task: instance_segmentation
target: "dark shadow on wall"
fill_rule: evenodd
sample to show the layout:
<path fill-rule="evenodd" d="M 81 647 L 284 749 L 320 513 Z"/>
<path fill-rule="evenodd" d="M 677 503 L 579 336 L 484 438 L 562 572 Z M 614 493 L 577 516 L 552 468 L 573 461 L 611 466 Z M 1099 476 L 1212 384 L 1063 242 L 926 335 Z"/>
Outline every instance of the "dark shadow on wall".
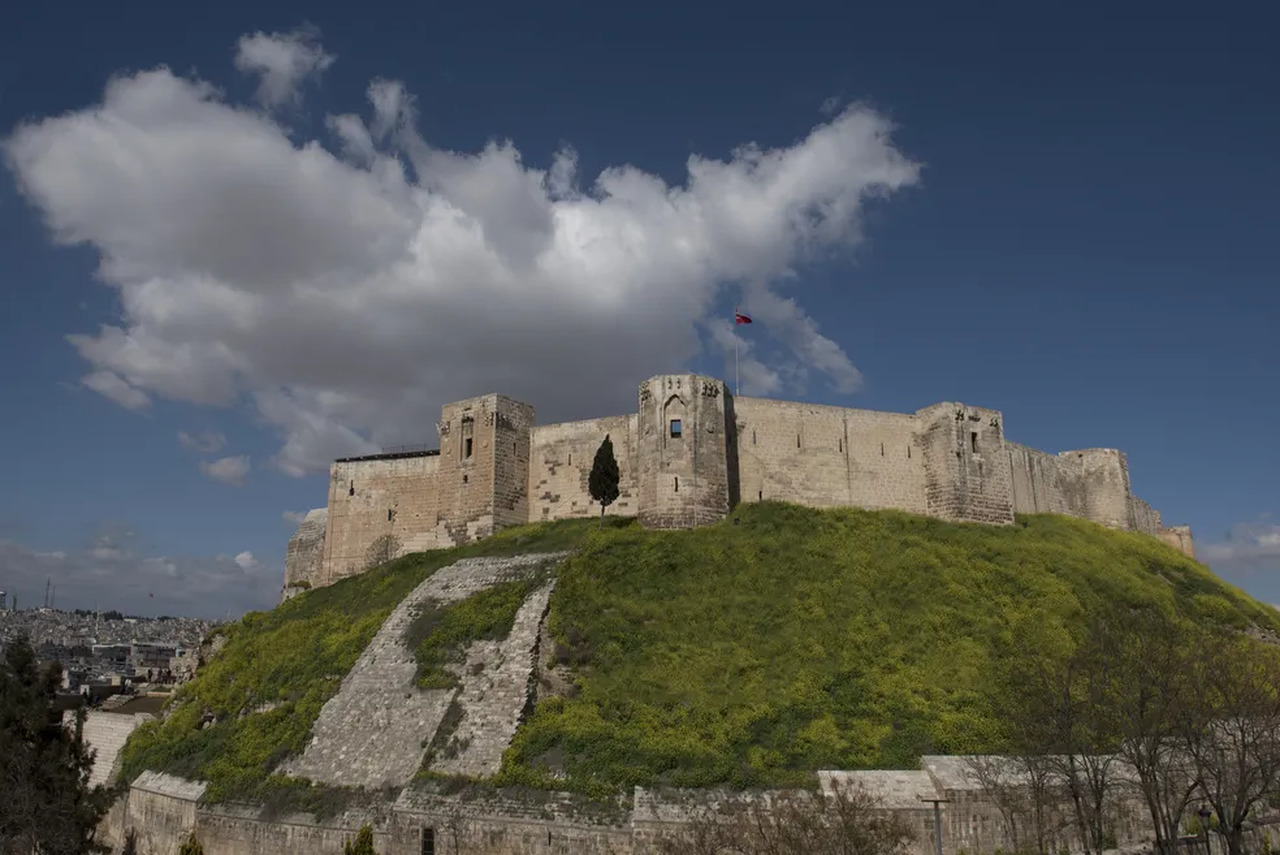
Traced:
<path fill-rule="evenodd" d="M 726 384 L 724 394 L 724 401 L 727 479 L 728 503 L 728 508 L 731 512 L 740 502 L 740 472 L 739 468 L 738 431 L 734 400 Z"/>

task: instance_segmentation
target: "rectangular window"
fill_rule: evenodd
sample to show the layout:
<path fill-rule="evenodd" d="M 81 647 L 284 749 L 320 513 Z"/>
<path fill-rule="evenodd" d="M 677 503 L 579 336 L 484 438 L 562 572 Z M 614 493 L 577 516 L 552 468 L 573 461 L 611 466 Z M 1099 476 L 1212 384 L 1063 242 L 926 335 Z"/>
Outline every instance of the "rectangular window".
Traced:
<path fill-rule="evenodd" d="M 971 451 L 977 454 L 978 450 L 978 434 L 975 432 L 971 432 Z"/>
<path fill-rule="evenodd" d="M 670 438 L 680 438 L 682 435 L 682 423 L 681 419 L 672 419 L 670 422 Z"/>
<path fill-rule="evenodd" d="M 354 496 L 354 481 L 352 480 L 349 485 L 349 491 L 348 496 Z"/>
<path fill-rule="evenodd" d="M 464 441 L 464 457 L 469 458 L 472 456 L 473 438 L 466 438 Z"/>
<path fill-rule="evenodd" d="M 421 842 L 421 855 L 436 855 L 434 828 L 423 828 Z"/>
<path fill-rule="evenodd" d="M 678 492 L 679 488 L 679 481 L 678 477 L 674 477 L 674 492 Z"/>
<path fill-rule="evenodd" d="M 387 514 L 387 522 L 394 522 L 395 513 L 394 509 L 388 509 Z"/>

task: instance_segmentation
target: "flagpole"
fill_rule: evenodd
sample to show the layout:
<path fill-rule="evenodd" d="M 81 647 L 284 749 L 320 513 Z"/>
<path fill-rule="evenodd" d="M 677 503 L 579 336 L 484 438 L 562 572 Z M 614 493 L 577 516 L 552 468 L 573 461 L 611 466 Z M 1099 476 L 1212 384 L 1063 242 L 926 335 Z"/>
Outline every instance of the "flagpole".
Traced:
<path fill-rule="evenodd" d="M 733 329 L 735 340 L 735 397 L 740 396 L 739 369 L 739 339 L 736 329 L 738 325 L 737 320 L 739 310 L 735 306 L 735 314 L 734 329 Z"/>

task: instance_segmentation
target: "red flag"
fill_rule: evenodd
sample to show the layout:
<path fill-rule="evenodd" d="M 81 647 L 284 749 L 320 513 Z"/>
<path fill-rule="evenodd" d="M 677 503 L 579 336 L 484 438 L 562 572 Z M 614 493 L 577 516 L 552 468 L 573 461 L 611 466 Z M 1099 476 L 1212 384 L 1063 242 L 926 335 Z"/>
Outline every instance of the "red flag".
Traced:
<path fill-rule="evenodd" d="M 735 324 L 749 324 L 753 323 L 752 319 L 748 316 L 739 312 L 735 312 Z"/>

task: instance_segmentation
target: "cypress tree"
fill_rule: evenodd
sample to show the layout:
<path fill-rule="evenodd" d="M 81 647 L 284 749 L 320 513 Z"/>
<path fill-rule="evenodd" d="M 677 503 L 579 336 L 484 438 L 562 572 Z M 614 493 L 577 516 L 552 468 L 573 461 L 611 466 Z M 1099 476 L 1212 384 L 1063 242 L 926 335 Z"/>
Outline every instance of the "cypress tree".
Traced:
<path fill-rule="evenodd" d="M 595 455 L 588 483 L 590 497 L 601 505 L 601 520 L 607 507 L 619 498 L 620 471 L 613 450 L 613 446 L 610 438 L 607 434 Z"/>

